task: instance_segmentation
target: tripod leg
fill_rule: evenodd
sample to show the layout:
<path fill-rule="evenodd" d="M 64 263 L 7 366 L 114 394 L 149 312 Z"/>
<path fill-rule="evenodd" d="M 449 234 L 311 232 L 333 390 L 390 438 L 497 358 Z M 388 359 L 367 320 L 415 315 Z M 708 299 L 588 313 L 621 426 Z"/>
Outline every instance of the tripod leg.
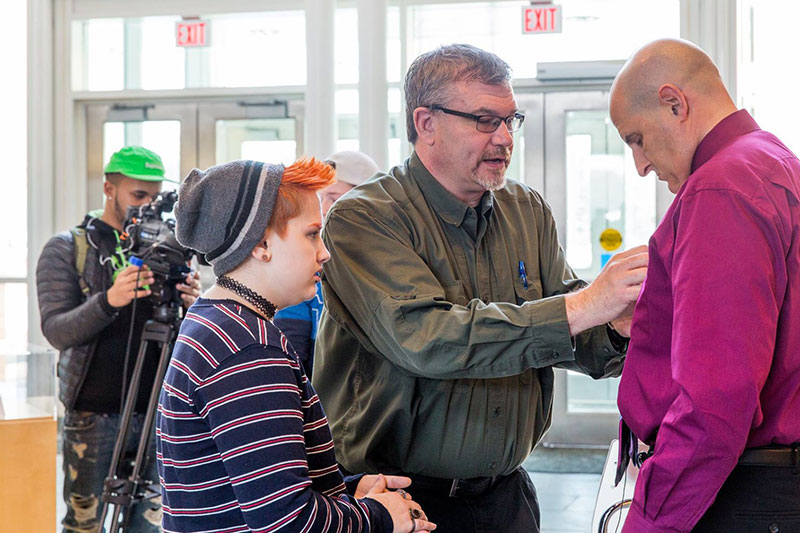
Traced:
<path fill-rule="evenodd" d="M 115 533 L 119 531 L 120 525 L 119 518 L 123 510 L 124 526 L 126 532 L 132 504 L 143 498 L 139 493 L 140 473 L 142 469 L 142 461 L 148 446 L 160 389 L 168 363 L 172 343 L 177 333 L 176 326 L 171 323 L 163 323 L 151 319 L 146 322 L 142 332 L 139 351 L 129 387 L 117 437 L 112 464 L 104 486 L 102 521 L 103 525 L 108 512 L 109 505 L 113 504 L 115 508 L 109 531 Z M 158 372 L 152 388 L 145 421 L 140 438 L 132 473 L 126 477 L 119 475 L 119 466 L 125 456 L 125 446 L 129 435 L 132 416 L 138 399 L 141 377 L 148 346 L 151 341 L 157 342 L 162 349 Z"/>
<path fill-rule="evenodd" d="M 141 489 L 154 491 L 156 480 L 148 480 L 147 484 L 141 478 L 141 473 L 149 457 L 150 437 L 154 427 L 155 415 L 162 383 L 169 363 L 171 351 L 177 332 L 175 325 L 150 320 L 145 325 L 142 335 L 141 345 L 145 346 L 151 341 L 157 342 L 161 349 L 158 367 L 152 387 L 131 473 L 123 483 L 129 490 L 126 500 L 122 505 L 124 509 L 123 521 L 119 523 L 120 508 L 116 509 L 109 533 L 117 533 L 121 527 L 127 533 L 130 522 L 133 504 L 143 499 L 144 493 Z M 140 356 L 134 369 L 134 375 L 131 380 L 131 385 L 139 389 L 143 358 L 140 351 Z M 131 412 L 136 402 L 135 397 L 131 406 Z M 126 412 L 128 409 L 128 402 L 126 401 Z"/>
<path fill-rule="evenodd" d="M 150 435 L 153 431 L 155 420 L 155 416 L 158 404 L 161 388 L 170 359 L 170 355 L 172 350 L 174 337 L 174 330 L 171 338 L 163 344 L 155 380 L 152 388 L 138 448 L 135 463 L 135 472 L 137 476 L 144 464 L 146 453 L 150 443 Z"/>
<path fill-rule="evenodd" d="M 160 391 L 169 362 L 176 332 L 174 328 L 167 333 L 166 341 L 162 345 L 156 376 L 151 391 L 145 418 L 142 427 L 133 469 L 129 478 L 137 487 L 144 487 L 156 493 L 153 487 L 157 484 L 157 480 L 146 480 L 150 482 L 145 484 L 141 477 L 147 463 L 152 457 L 150 450 L 150 438 L 153 432 Z M 124 524 L 130 523 L 130 516 L 133 506 L 128 506 Z"/>
<path fill-rule="evenodd" d="M 104 524 L 108 511 L 109 506 L 112 502 L 116 506 L 124 503 L 114 500 L 113 494 L 119 493 L 120 488 L 125 493 L 123 481 L 119 479 L 118 474 L 119 465 L 123 460 L 130 427 L 131 418 L 138 398 L 139 384 L 145 355 L 149 344 L 146 340 L 142 340 L 136 360 L 123 411 L 119 421 L 119 426 L 110 468 L 104 484 L 103 495 L 103 509 L 100 524 Z M 118 517 L 119 513 L 115 511 L 114 516 Z"/>

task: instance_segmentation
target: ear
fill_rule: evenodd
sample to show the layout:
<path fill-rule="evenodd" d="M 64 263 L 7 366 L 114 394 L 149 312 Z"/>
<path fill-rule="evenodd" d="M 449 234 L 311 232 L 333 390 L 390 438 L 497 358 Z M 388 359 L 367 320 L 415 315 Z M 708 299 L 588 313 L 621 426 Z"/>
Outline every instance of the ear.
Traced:
<path fill-rule="evenodd" d="M 428 145 L 433 145 L 434 141 L 435 125 L 432 111 L 426 107 L 417 107 L 413 113 L 414 125 L 416 129 L 419 140 Z"/>
<path fill-rule="evenodd" d="M 658 88 L 658 96 L 660 104 L 669 108 L 669 113 L 678 118 L 681 122 L 687 119 L 689 111 L 688 101 L 683 91 L 673 84 L 665 84 Z"/>
<path fill-rule="evenodd" d="M 252 257 L 259 261 L 268 262 L 271 260 L 271 249 L 269 245 L 269 240 L 265 239 L 260 242 L 251 252 Z"/>
<path fill-rule="evenodd" d="M 109 181 L 104 181 L 103 186 L 103 191 L 104 195 L 108 198 L 112 197 L 114 192 L 114 184 Z"/>

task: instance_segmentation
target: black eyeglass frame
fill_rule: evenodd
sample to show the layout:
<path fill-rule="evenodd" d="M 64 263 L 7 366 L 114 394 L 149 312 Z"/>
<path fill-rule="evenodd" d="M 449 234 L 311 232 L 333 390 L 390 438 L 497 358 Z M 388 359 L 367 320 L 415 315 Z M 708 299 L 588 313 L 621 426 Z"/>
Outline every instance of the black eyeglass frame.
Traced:
<path fill-rule="evenodd" d="M 502 117 L 495 115 L 478 115 L 449 109 L 437 104 L 426 106 L 432 110 L 437 110 L 447 114 L 469 119 L 475 121 L 475 125 L 477 130 L 484 133 L 493 133 L 504 123 L 509 132 L 513 133 L 519 130 L 524 122 L 525 116 L 523 113 L 517 112 L 507 117 Z M 491 129 L 481 129 L 482 120 L 485 121 L 487 119 L 498 119 L 500 122 Z M 484 122 L 489 127 L 492 123 Z M 516 127 L 512 127 L 516 120 Z"/>

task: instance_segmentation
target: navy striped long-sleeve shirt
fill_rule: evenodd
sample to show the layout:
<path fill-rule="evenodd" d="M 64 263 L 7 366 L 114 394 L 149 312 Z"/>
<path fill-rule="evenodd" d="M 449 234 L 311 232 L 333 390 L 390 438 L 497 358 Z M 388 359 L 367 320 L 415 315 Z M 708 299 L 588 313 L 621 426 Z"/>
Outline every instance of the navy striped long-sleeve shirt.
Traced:
<path fill-rule="evenodd" d="M 263 532 L 282 531 L 317 532 L 336 531 L 369 532 L 391 531 L 391 517 L 383 506 L 371 499 L 356 500 L 345 493 L 345 484 L 336 462 L 328 423 L 316 394 L 281 330 L 251 311 L 231 301 L 200 299 L 191 307 L 182 323 L 162 389 L 157 416 L 157 460 L 162 492 L 164 532 Z"/>

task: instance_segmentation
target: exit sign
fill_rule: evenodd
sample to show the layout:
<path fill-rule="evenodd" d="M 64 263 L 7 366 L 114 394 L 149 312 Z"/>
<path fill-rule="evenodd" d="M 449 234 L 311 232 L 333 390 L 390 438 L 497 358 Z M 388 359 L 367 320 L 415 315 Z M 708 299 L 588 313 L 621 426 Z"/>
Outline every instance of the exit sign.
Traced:
<path fill-rule="evenodd" d="M 208 45 L 208 26 L 206 21 L 195 19 L 181 21 L 176 23 L 176 45 L 179 47 L 202 47 Z"/>
<path fill-rule="evenodd" d="M 550 4 L 526 6 L 522 8 L 522 34 L 562 33 L 562 6 Z"/>

